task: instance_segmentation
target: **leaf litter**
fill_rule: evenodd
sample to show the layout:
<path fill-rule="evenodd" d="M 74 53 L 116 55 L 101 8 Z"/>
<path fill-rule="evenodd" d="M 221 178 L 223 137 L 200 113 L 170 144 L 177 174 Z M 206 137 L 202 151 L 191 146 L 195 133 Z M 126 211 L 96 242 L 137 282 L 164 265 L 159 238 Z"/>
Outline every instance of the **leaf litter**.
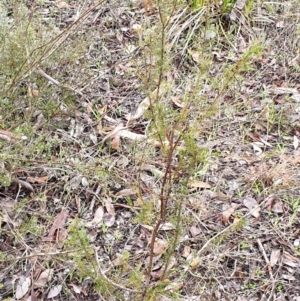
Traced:
<path fill-rule="evenodd" d="M 157 9 L 152 1 L 143 1 L 143 9 L 136 3 L 130 8 L 124 5 L 111 8 L 108 4 L 95 10 L 82 31 L 92 31 L 94 39 L 78 61 L 78 69 L 69 73 L 78 74 L 95 70 L 87 83 L 76 81 L 74 76 L 65 80 L 81 87 L 84 94 L 100 103 L 92 103 L 83 97 L 76 97 L 72 118 L 54 118 L 45 129 L 42 121 L 36 126 L 37 136 L 44 134 L 54 141 L 51 151 L 51 164 L 32 160 L 23 168 L 13 167 L 14 182 L 8 187 L 0 187 L 1 198 L 11 203 L 10 207 L 0 218 L 4 235 L 1 251 L 21 259 L 13 270 L 6 268 L 1 273 L 1 284 L 7 276 L 17 277 L 15 291 L 8 285 L 4 285 L 3 296 L 19 299 L 28 297 L 31 285 L 41 298 L 41 288 L 48 289 L 47 298 L 52 299 L 59 296 L 68 301 L 63 285 L 51 283 L 63 268 L 68 275 L 68 269 L 73 268 L 74 258 L 61 265 L 59 261 L 48 257 L 45 244 L 45 255 L 37 256 L 44 268 L 32 284 L 29 277 L 21 276 L 22 266 L 35 241 L 63 242 L 59 249 L 63 256 L 65 242 L 72 236 L 68 231 L 69 221 L 78 218 L 85 221 L 77 227 L 81 232 L 83 227 L 96 238 L 91 242 L 96 245 L 106 274 L 113 278 L 116 271 L 112 262 L 118 258 L 119 266 L 127 266 L 126 272 L 117 280 L 125 283 L 130 269 L 145 265 L 149 242 L 154 226 L 152 220 L 136 224 L 136 215 L 147 205 L 153 205 L 151 201 L 159 187 L 159 182 L 164 173 L 164 161 L 159 150 L 169 143 L 148 136 L 148 121 L 146 116 L 152 102 L 163 96 L 175 105 L 177 110 L 185 110 L 187 106 L 180 91 L 174 97 L 166 94 L 168 87 L 162 87 L 158 94 L 154 87 L 148 96 L 141 93 L 138 79 L 134 74 L 140 66 L 132 58 L 140 52 L 137 41 L 147 28 L 145 22 Z M 255 71 L 244 70 L 245 80 L 231 86 L 223 97 L 218 114 L 205 122 L 203 131 L 195 136 L 199 145 L 209 148 L 216 154 L 203 174 L 190 180 L 190 189 L 182 202 L 184 219 L 177 249 L 166 268 L 166 260 L 170 247 L 169 238 L 176 229 L 176 222 L 162 223 L 155 245 L 155 265 L 151 272 L 153 282 L 160 280 L 164 271 L 168 271 L 172 280 L 163 287 L 166 292 L 179 293 L 181 300 L 260 300 L 272 297 L 283 300 L 284 294 L 296 299 L 300 292 L 296 285 L 299 276 L 298 221 L 298 193 L 299 137 L 298 120 L 299 87 L 297 80 L 298 57 L 289 41 L 295 39 L 293 29 L 284 25 L 285 14 L 274 16 L 277 26 L 269 25 L 268 9 L 264 7 L 255 14 L 256 30 L 262 32 L 265 25 L 268 31 L 264 55 L 255 59 Z M 192 61 L 181 57 L 179 66 L 166 75 L 174 89 L 179 82 L 178 74 L 189 74 L 196 63 L 202 64 L 204 58 L 201 52 L 186 44 L 184 30 L 196 30 L 197 18 L 183 10 L 176 13 L 170 33 L 170 49 L 174 45 Z M 234 55 L 226 47 L 212 50 L 213 64 L 210 71 L 214 76 L 231 61 L 237 61 L 239 53 L 246 53 L 253 37 L 247 18 L 241 12 L 245 6 L 245 1 L 238 1 L 228 19 L 239 28 Z M 80 3 L 58 1 L 53 4 L 53 17 L 62 28 L 67 28 Z M 72 287 L 75 293 L 90 300 L 98 300 L 98 296 L 88 276 L 80 283 L 66 276 L 67 287 Z M 21 224 L 29 224 L 31 216 L 38 218 L 31 221 L 41 227 L 52 218 L 52 225 L 41 234 L 34 234 L 32 226 L 20 243 L 15 240 L 10 227 L 19 228 Z M 27 143 L 27 137 L 21 131 L 1 130 L 0 139 L 6 143 Z M 212 25 L 202 37 L 213 42 L 218 31 Z M 208 82 L 203 88 L 206 97 L 210 100 L 217 94 Z M 137 159 L 150 147 L 155 154 L 140 164 Z M 277 289 L 272 289 L 267 261 L 278 285 Z M 286 62 L 279 61 L 283 49 L 278 48 L 284 41 Z M 79 67 L 83 58 L 91 65 L 82 72 Z M 53 75 L 69 65 L 67 61 L 65 65 L 53 67 Z M 39 6 L 46 19 L 50 11 L 49 7 Z M 101 70 L 95 68 L 96 58 L 103 60 Z M 13 207 L 27 202 L 22 213 Z M 83 162 L 79 173 L 74 173 L 75 165 Z M 31 96 L 39 97 L 43 93 L 38 89 Z M 60 162 L 61 150 L 69 152 Z M 136 184 L 141 178 L 144 182 L 138 190 Z M 262 249 L 258 248 L 257 238 L 261 240 Z M 127 252 L 131 258 L 124 262 Z M 220 35 L 220 43 L 227 44 Z M 92 260 L 88 252 L 84 255 Z M 104 171 L 111 171 L 109 177 Z M 278 6 L 278 14 L 283 12 Z M 61 127 L 55 131 L 57 123 Z M 207 246 L 200 254 L 202 246 Z"/>

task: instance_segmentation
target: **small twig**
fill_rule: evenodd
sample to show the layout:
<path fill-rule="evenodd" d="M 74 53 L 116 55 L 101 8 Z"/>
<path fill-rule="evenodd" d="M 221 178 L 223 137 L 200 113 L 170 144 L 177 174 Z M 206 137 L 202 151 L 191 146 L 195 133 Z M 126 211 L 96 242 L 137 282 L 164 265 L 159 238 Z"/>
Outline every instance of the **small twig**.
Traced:
<path fill-rule="evenodd" d="M 269 297 L 267 301 L 270 301 L 272 298 L 274 293 L 275 287 L 275 281 L 272 270 L 271 264 L 267 256 L 263 246 L 260 239 L 257 239 L 258 246 L 264 257 L 265 261 L 267 265 L 269 274 L 272 281 L 272 288 Z"/>
<path fill-rule="evenodd" d="M 93 193 L 94 195 L 92 199 L 90 204 L 90 208 L 89 208 L 91 212 L 93 210 L 96 199 L 101 189 L 101 187 L 99 184 L 98 186 L 95 193 Z"/>
<path fill-rule="evenodd" d="M 44 72 L 41 68 L 39 68 L 37 69 L 40 74 L 41 75 L 54 84 L 59 87 L 61 87 L 73 92 L 80 95 L 81 96 L 87 100 L 88 100 L 83 93 L 79 90 L 75 88 L 64 85 L 63 85 L 58 81 L 53 78 L 49 75 Z"/>
<path fill-rule="evenodd" d="M 226 232 L 234 226 L 237 224 L 235 223 L 233 223 L 215 235 L 207 241 L 197 253 L 197 255 L 200 255 L 211 243 L 213 241 L 220 236 Z M 244 218 L 251 215 L 252 213 L 264 204 L 267 200 L 266 198 L 262 203 L 257 206 L 256 206 L 246 214 L 242 217 Z"/>
<path fill-rule="evenodd" d="M 77 249 L 64 251 L 57 252 L 41 253 L 37 253 L 25 256 L 22 256 L 14 258 L 5 258 L 4 260 L 0 260 L 0 262 L 15 261 L 17 261 L 25 259 L 34 258 L 32 257 L 47 256 L 58 255 L 62 254 L 73 253 L 82 249 L 80 248 Z"/>
<path fill-rule="evenodd" d="M 107 277 L 103 271 L 101 269 L 98 256 L 97 249 L 94 245 L 94 250 L 95 258 L 98 268 L 98 272 L 100 273 L 101 277 L 103 277 L 107 282 L 113 286 L 118 288 L 124 290 L 134 293 L 142 293 L 142 291 L 135 290 L 133 289 L 127 288 L 121 285 L 116 283 Z"/>
<path fill-rule="evenodd" d="M 136 211 L 143 209 L 140 207 L 132 206 L 119 203 L 114 203 L 114 206 L 117 207 L 126 208 L 131 210 L 135 212 L 138 212 Z"/>
<path fill-rule="evenodd" d="M 257 239 L 257 241 L 259 248 L 263 255 L 267 265 L 269 273 L 271 279 L 274 280 L 274 279 L 271 266 L 270 262 L 266 254 L 263 246 L 260 240 L 261 239 Z"/>
<path fill-rule="evenodd" d="M 58 86 L 62 85 L 60 83 L 60 82 L 54 79 L 43 71 L 43 70 L 39 68 L 38 71 L 41 75 L 54 84 Z"/>
<path fill-rule="evenodd" d="M 23 77 L 27 76 L 29 71 L 45 60 L 55 52 L 62 43 L 66 41 L 70 34 L 71 29 L 75 28 L 80 25 L 80 22 L 87 19 L 91 12 L 95 10 L 99 6 L 105 2 L 105 0 L 101 0 L 86 11 L 80 16 L 69 26 L 55 37 L 49 41 L 38 47 L 33 50 L 20 66 L 18 70 L 17 69 L 17 74 L 15 78 L 14 78 L 9 86 L 4 93 L 7 94 L 12 88 L 16 83 L 18 81 Z M 25 71 L 21 73 L 22 69 L 24 69 L 24 66 L 28 63 L 30 58 L 34 56 L 36 51 L 41 49 L 44 50 L 43 54 L 35 61 L 29 65 Z M 54 47 L 56 43 L 57 47 Z"/>
<path fill-rule="evenodd" d="M 18 187 L 18 190 L 15 200 L 17 203 L 18 199 L 21 189 L 21 185 L 18 181 L 17 183 Z"/>

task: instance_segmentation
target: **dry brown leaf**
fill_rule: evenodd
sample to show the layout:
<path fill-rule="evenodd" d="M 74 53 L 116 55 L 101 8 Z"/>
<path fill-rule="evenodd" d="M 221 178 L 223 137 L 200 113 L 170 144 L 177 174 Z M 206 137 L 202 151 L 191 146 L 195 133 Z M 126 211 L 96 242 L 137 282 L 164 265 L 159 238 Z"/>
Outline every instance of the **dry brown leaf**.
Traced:
<path fill-rule="evenodd" d="M 36 97 L 40 96 L 39 95 L 39 90 L 32 89 L 34 90 L 31 91 L 33 96 Z"/>
<path fill-rule="evenodd" d="M 181 282 L 172 282 L 171 284 L 167 285 L 164 289 L 165 291 L 169 291 L 173 293 L 174 293 L 182 289 L 183 287 L 183 283 Z"/>
<path fill-rule="evenodd" d="M 232 196 L 231 195 L 227 195 L 219 191 L 213 191 L 210 196 L 213 199 L 217 199 L 222 201 L 223 200 L 227 200 L 231 199 Z"/>
<path fill-rule="evenodd" d="M 177 262 L 176 257 L 172 256 L 169 261 L 169 263 L 166 269 L 167 274 L 175 265 L 176 263 L 177 265 Z"/>
<path fill-rule="evenodd" d="M 131 195 L 135 195 L 136 193 L 131 189 L 124 189 L 120 191 L 115 194 L 116 197 L 122 197 Z"/>
<path fill-rule="evenodd" d="M 64 1 L 57 1 L 53 4 L 60 9 L 67 8 L 71 7 L 70 6 L 69 4 Z"/>
<path fill-rule="evenodd" d="M 28 291 L 31 284 L 31 280 L 30 277 L 27 277 L 21 276 L 16 286 L 15 297 L 15 298 L 19 300 L 20 299 L 26 295 Z"/>
<path fill-rule="evenodd" d="M 95 212 L 93 220 L 87 223 L 86 226 L 86 227 L 91 228 L 95 228 L 101 226 L 103 221 L 104 212 L 104 208 L 100 205 Z"/>
<path fill-rule="evenodd" d="M 199 188 L 210 189 L 211 187 L 211 185 L 205 182 L 198 180 L 193 180 L 193 181 L 189 183 L 189 186 L 193 188 Z"/>
<path fill-rule="evenodd" d="M 72 283 L 70 285 L 72 286 L 74 291 L 76 294 L 80 294 L 82 291 L 82 290 L 81 286 L 76 285 Z"/>
<path fill-rule="evenodd" d="M 284 211 L 284 205 L 282 201 L 278 200 L 276 200 L 273 205 L 271 209 L 272 212 L 277 213 L 283 213 Z"/>
<path fill-rule="evenodd" d="M 157 281 L 161 279 L 162 275 L 163 275 L 164 269 L 162 266 L 160 269 L 156 269 L 156 270 L 151 272 L 151 278 L 153 281 Z"/>
<path fill-rule="evenodd" d="M 142 224 L 141 226 L 142 226 L 141 230 L 145 230 L 145 229 L 149 231 L 153 231 L 154 227 L 149 225 Z M 151 236 L 146 236 L 149 238 L 152 236 L 150 235 Z"/>
<path fill-rule="evenodd" d="M 119 124 L 109 133 L 102 139 L 102 143 L 103 143 L 107 140 L 111 138 L 115 137 L 116 134 L 122 130 L 126 129 L 126 126 L 125 128 L 121 122 L 120 124 Z"/>
<path fill-rule="evenodd" d="M 65 241 L 68 235 L 68 230 L 64 228 L 60 229 L 59 229 L 58 233 L 57 231 L 56 241 L 58 244 L 57 243 L 57 248 L 63 248 L 64 244 Z"/>
<path fill-rule="evenodd" d="M 189 230 L 190 234 L 191 232 L 192 237 L 194 237 L 198 235 L 202 232 L 201 229 L 200 229 L 195 226 L 191 226 L 191 228 Z"/>
<path fill-rule="evenodd" d="M 138 197 L 133 203 L 134 205 L 134 207 L 141 207 L 139 206 L 143 205 L 143 199 Z"/>
<path fill-rule="evenodd" d="M 163 172 L 155 167 L 154 165 L 148 164 L 144 163 L 146 164 L 142 164 L 141 166 L 141 170 L 145 170 L 151 172 L 153 175 L 158 176 L 163 176 Z"/>
<path fill-rule="evenodd" d="M 165 269 L 165 265 L 164 265 L 160 262 L 157 263 L 153 268 L 151 274 L 152 279 L 156 281 L 161 279 L 161 276 L 162 278 L 164 272 L 167 273 L 172 269 L 177 262 L 175 257 L 173 256 L 172 256 L 169 261 L 169 263 L 167 267 Z M 161 253 L 160 255 L 154 257 L 153 260 L 154 262 L 158 261 L 161 257 Z"/>
<path fill-rule="evenodd" d="M 266 209 L 271 210 L 273 206 L 275 201 L 273 197 L 271 196 L 269 196 L 265 201 L 265 202 L 264 208 L 268 208 Z"/>
<path fill-rule="evenodd" d="M 131 123 L 137 119 L 139 119 L 145 112 L 150 106 L 151 103 L 149 98 L 147 96 L 139 105 L 134 115 L 130 118 L 129 123 Z"/>
<path fill-rule="evenodd" d="M 52 279 L 53 273 L 53 269 L 48 269 L 44 270 L 39 276 L 38 279 L 34 282 L 34 286 L 37 287 L 44 287 L 47 283 L 48 282 Z"/>
<path fill-rule="evenodd" d="M 130 139 L 134 141 L 139 141 L 144 139 L 147 138 L 146 135 L 139 134 L 126 130 L 121 130 L 119 133 L 121 137 Z"/>
<path fill-rule="evenodd" d="M 296 164 L 300 163 L 300 156 L 295 156 L 297 157 L 292 158 L 290 161 L 292 165 L 296 165 Z"/>
<path fill-rule="evenodd" d="M 104 210 L 102 206 L 99 206 L 96 211 L 94 217 L 94 219 L 93 219 L 95 223 L 98 223 L 102 221 Z"/>
<path fill-rule="evenodd" d="M 168 231 L 176 229 L 176 227 L 173 223 L 169 222 L 167 222 L 163 224 L 159 227 L 159 230 Z"/>
<path fill-rule="evenodd" d="M 284 252 L 284 259 L 286 259 L 292 262 L 297 263 L 299 262 L 299 259 L 296 257 L 295 257 L 289 253 L 288 252 Z"/>
<path fill-rule="evenodd" d="M 175 105 L 180 108 L 184 108 L 186 105 L 177 97 L 172 97 L 172 100 Z"/>
<path fill-rule="evenodd" d="M 153 14 L 155 11 L 153 4 L 153 1 L 151 0 L 142 0 L 144 8 L 146 14 Z"/>
<path fill-rule="evenodd" d="M 230 216 L 234 213 L 235 209 L 236 208 L 231 207 L 226 210 L 222 212 L 222 221 L 224 225 L 227 225 L 229 221 Z"/>
<path fill-rule="evenodd" d="M 55 218 L 51 227 L 49 231 L 49 233 L 47 237 L 50 238 L 54 237 L 56 230 L 61 229 L 62 229 L 65 223 L 66 219 L 68 215 L 68 211 L 64 209 L 62 209 L 62 210 Z"/>
<path fill-rule="evenodd" d="M 167 250 L 168 246 L 168 242 L 166 240 L 158 239 L 157 239 L 154 244 L 153 252 L 155 255 L 162 254 Z"/>
<path fill-rule="evenodd" d="M 280 252 L 282 252 L 278 249 L 274 249 L 276 250 L 272 250 L 270 258 L 270 263 L 271 267 L 274 267 L 278 261 L 278 260 L 280 256 Z"/>
<path fill-rule="evenodd" d="M 112 205 L 112 201 L 111 198 L 106 198 L 104 202 L 105 202 L 105 206 L 106 210 L 110 215 L 115 216 L 115 209 L 113 203 Z"/>
<path fill-rule="evenodd" d="M 260 216 L 260 207 L 259 207 L 257 202 L 254 198 L 250 197 L 245 197 L 243 200 L 243 202 L 244 206 L 248 208 L 251 212 L 251 215 L 257 218 Z"/>
<path fill-rule="evenodd" d="M 4 221 L 8 223 L 12 223 L 13 225 L 17 227 L 18 223 L 15 219 L 10 219 L 9 215 L 6 214 L 14 210 L 15 210 L 16 201 L 8 197 L 6 197 L 1 199 L 0 204 L 1 217 L 2 221 Z M 0 223 L 1 225 L 1 221 Z"/>
<path fill-rule="evenodd" d="M 27 181 L 30 183 L 43 183 L 48 180 L 49 176 L 43 176 L 41 177 L 27 177 Z"/>
<path fill-rule="evenodd" d="M 49 291 L 49 292 L 47 296 L 47 300 L 48 299 L 54 298 L 59 295 L 62 289 L 62 285 L 58 285 L 54 287 L 52 287 Z"/>
<path fill-rule="evenodd" d="M 111 145 L 112 149 L 117 150 L 119 150 L 120 146 L 120 132 L 116 133 L 112 140 L 112 141 Z"/>
<path fill-rule="evenodd" d="M 297 88 L 281 87 L 277 87 L 273 89 L 270 89 L 270 92 L 281 95 L 282 94 L 290 94 L 291 99 L 292 99 L 297 102 L 300 102 L 300 93 Z"/>
<path fill-rule="evenodd" d="M 262 143 L 263 143 L 267 146 L 271 147 L 273 146 L 261 137 L 260 139 Z"/>
<path fill-rule="evenodd" d="M 296 268 L 298 267 L 298 262 L 294 262 L 293 260 L 290 260 L 286 258 L 283 259 L 283 264 L 287 265 L 291 267 Z"/>
<path fill-rule="evenodd" d="M 192 58 L 196 63 L 200 63 L 203 59 L 203 58 L 200 52 L 189 49 L 188 48 L 188 52 L 192 57 Z"/>
<path fill-rule="evenodd" d="M 190 255 L 191 251 L 191 250 L 190 246 L 184 246 L 182 253 L 182 257 L 186 258 Z"/>
<path fill-rule="evenodd" d="M 242 219 L 240 217 L 236 216 L 234 216 L 233 224 L 234 223 L 236 223 L 240 221 Z"/>
<path fill-rule="evenodd" d="M 157 88 L 151 93 L 150 97 L 146 97 L 139 105 L 135 113 L 130 119 L 128 123 L 130 124 L 131 123 L 140 118 L 150 106 L 152 101 L 153 102 L 156 101 L 157 97 Z M 160 96 L 165 92 L 166 88 L 166 83 L 162 83 L 160 86 L 159 92 L 159 96 Z"/>
<path fill-rule="evenodd" d="M 15 178 L 13 179 L 13 183 L 17 184 L 22 187 L 28 189 L 29 191 L 34 192 L 34 189 L 31 184 L 25 181 Z"/>

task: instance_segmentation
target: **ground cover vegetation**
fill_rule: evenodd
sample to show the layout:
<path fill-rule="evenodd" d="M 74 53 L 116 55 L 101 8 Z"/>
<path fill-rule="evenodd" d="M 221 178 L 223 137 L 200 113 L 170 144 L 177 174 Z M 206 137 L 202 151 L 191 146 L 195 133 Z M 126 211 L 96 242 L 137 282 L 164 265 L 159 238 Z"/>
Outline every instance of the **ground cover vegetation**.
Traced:
<path fill-rule="evenodd" d="M 300 300 L 299 174 L 300 98 L 300 4 L 298 0 L 283 1 L 133 0 L 22 1 L 2 0 L 0 6 L 0 230 L 0 300 L 185 300 Z"/>

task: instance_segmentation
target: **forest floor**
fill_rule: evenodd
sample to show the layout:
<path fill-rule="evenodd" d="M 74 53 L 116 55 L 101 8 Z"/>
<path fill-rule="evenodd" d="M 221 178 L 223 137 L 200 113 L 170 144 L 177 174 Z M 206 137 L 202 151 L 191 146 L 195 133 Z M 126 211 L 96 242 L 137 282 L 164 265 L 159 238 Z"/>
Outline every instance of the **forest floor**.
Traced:
<path fill-rule="evenodd" d="M 173 300 L 300 301 L 300 146 L 300 5 L 298 0 L 284 1 L 238 1 L 232 6 L 223 4 L 231 1 L 194 1 L 192 5 L 178 1 L 95 1 L 91 0 L 63 1 L 6 1 L 0 4 L 0 123 L 0 300 Z"/>

